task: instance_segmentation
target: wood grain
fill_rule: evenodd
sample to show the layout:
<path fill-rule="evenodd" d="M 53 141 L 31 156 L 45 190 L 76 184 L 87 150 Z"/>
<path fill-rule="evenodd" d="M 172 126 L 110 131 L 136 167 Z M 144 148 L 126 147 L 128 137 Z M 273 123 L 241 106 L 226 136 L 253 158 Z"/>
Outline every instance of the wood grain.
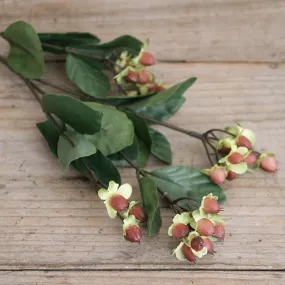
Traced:
<path fill-rule="evenodd" d="M 285 34 L 284 25 L 285 4 L 283 0 L 270 1 L 266 0 L 194 0 L 190 1 L 176 0 L 153 1 L 127 0 L 112 1 L 100 0 L 59 0 L 6 0 L 0 2 L 0 30 L 5 29 L 11 23 L 20 19 L 30 22 L 37 30 L 43 32 L 88 31 L 96 34 L 104 40 L 109 40 L 122 34 L 132 34 L 142 39 L 150 38 L 151 44 L 150 49 L 159 60 L 204 61 L 261 61 L 280 62 L 285 60 L 284 43 Z"/>
<path fill-rule="evenodd" d="M 177 244 L 166 234 L 173 215 L 169 209 L 162 208 L 163 226 L 160 234 L 153 238 L 144 237 L 143 243 L 139 246 L 123 241 L 120 221 L 108 219 L 103 203 L 98 200 L 89 183 L 73 171 L 65 172 L 61 170 L 57 161 L 49 151 L 45 142 L 35 127 L 35 123 L 45 119 L 39 107 L 27 89 L 19 79 L 0 65 L 0 246 L 0 265 L 1 269 L 18 268 L 53 268 L 126 269 L 214 269 L 275 269 L 284 270 L 285 200 L 284 146 L 285 128 L 284 122 L 285 114 L 285 65 L 281 64 L 272 65 L 262 64 L 158 64 L 154 69 L 158 77 L 171 85 L 191 76 L 198 76 L 198 82 L 186 93 L 187 101 L 177 115 L 171 119 L 171 123 L 202 132 L 213 127 L 221 127 L 239 122 L 256 131 L 258 138 L 258 149 L 274 151 L 280 159 L 279 170 L 275 175 L 262 172 L 248 174 L 225 186 L 228 197 L 225 207 L 225 217 L 232 217 L 226 224 L 227 233 L 225 242 L 216 244 L 217 254 L 203 259 L 195 266 L 179 262 L 170 255 L 170 250 Z M 173 146 L 174 164 L 191 165 L 195 167 L 207 167 L 208 163 L 200 142 L 169 130 L 160 128 L 167 135 Z M 60 75 L 63 67 L 48 66 L 48 79 L 65 86 L 67 80 Z M 133 184 L 135 189 L 134 200 L 139 197 L 133 171 L 129 169 L 122 169 L 123 180 Z M 229 276 L 229 284 L 241 284 L 233 278 L 233 272 L 225 275 L 217 275 L 217 280 L 223 276 Z M 269 280 L 278 280 L 282 274 L 268 273 Z M 163 165 L 153 160 L 149 169 Z M 261 275 L 256 275 L 258 284 L 264 284 Z M 21 276 L 22 273 L 11 273 L 11 276 Z M 245 279 L 250 284 L 254 284 L 249 279 Z M 28 272 L 25 278 L 30 278 Z M 42 279 L 46 278 L 43 272 Z"/>
<path fill-rule="evenodd" d="M 285 281 L 285 274 L 277 272 L 256 272 L 252 274 L 249 272 L 206 272 L 192 271 L 188 272 L 178 271 L 174 272 L 170 271 L 156 272 L 149 271 L 145 272 L 131 272 L 117 271 L 84 272 L 80 271 L 76 272 L 11 272 L 0 272 L 0 282 L 4 285 L 46 285 L 48 284 L 59 285 L 108 284 L 121 285 L 121 284 L 128 285 L 143 285 L 147 284 L 154 285 L 159 285 L 163 284 L 168 285 L 172 284 L 181 285 L 189 284 L 193 285 L 221 285 L 219 284 L 236 285 L 244 284 L 249 285 L 283 285 Z"/>

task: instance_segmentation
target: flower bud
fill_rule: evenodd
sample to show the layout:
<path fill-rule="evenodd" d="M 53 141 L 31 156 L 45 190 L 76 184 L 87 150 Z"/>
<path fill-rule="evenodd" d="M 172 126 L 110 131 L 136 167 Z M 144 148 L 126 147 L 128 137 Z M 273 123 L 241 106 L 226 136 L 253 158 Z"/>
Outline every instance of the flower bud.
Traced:
<path fill-rule="evenodd" d="M 203 244 L 205 248 L 206 246 L 208 253 L 213 254 L 214 254 L 214 246 L 211 240 L 206 237 L 203 237 Z"/>
<path fill-rule="evenodd" d="M 228 161 L 233 164 L 238 164 L 244 161 L 244 157 L 238 152 L 234 152 L 228 157 Z"/>
<path fill-rule="evenodd" d="M 211 180 L 212 180 L 213 183 L 218 184 L 222 184 L 224 182 L 227 175 L 226 170 L 224 168 L 220 168 L 221 167 L 217 168 L 213 168 L 210 173 L 209 175 Z"/>
<path fill-rule="evenodd" d="M 174 224 L 172 230 L 172 236 L 176 238 L 177 239 L 181 239 L 185 237 L 189 234 L 190 230 L 189 230 L 188 226 L 184 225 L 186 224 L 180 223 L 176 223 L 178 224 Z"/>
<path fill-rule="evenodd" d="M 253 152 L 252 152 L 244 158 L 244 162 L 246 162 L 248 166 L 250 166 L 254 164 L 255 162 L 256 164 L 257 159 L 257 155 Z"/>
<path fill-rule="evenodd" d="M 139 60 L 140 63 L 145 66 L 149 66 L 154 64 L 155 62 L 154 56 L 151 54 L 147 52 L 143 52 L 141 55 L 140 59 Z"/>
<path fill-rule="evenodd" d="M 270 172 L 275 172 L 277 169 L 277 161 L 275 157 L 276 156 L 267 156 L 263 158 L 260 163 L 260 167 L 265 171 Z"/>
<path fill-rule="evenodd" d="M 110 202 L 109 202 L 111 207 L 115 210 L 118 211 L 123 211 L 127 209 L 128 207 L 128 203 L 127 199 L 126 199 L 121 195 L 117 194 L 110 198 Z"/>
<path fill-rule="evenodd" d="M 192 251 L 190 247 L 185 244 L 184 244 L 182 248 L 183 255 L 184 255 L 187 260 L 191 262 L 195 262 L 196 261 L 196 257 Z"/>
<path fill-rule="evenodd" d="M 137 205 L 133 207 L 132 207 L 130 211 L 129 210 L 129 214 L 134 216 L 135 218 L 141 222 L 145 222 L 146 220 L 146 213 L 143 208 Z"/>
<path fill-rule="evenodd" d="M 134 83 L 138 82 L 139 78 L 138 74 L 134 71 L 130 70 L 126 76 L 125 75 L 125 79 L 127 82 Z"/>
<path fill-rule="evenodd" d="M 144 69 L 145 70 L 141 70 L 138 74 L 138 82 L 141 84 L 145 84 L 149 82 L 150 78 L 148 74 L 148 71 Z"/>
<path fill-rule="evenodd" d="M 225 229 L 223 224 L 222 223 L 215 226 L 215 231 L 213 235 L 214 236 L 220 240 L 223 240 L 225 236 Z"/>
<path fill-rule="evenodd" d="M 212 236 L 215 232 L 215 228 L 214 224 L 208 219 L 204 218 L 197 222 L 197 227 L 196 231 L 201 235 L 208 236 Z"/>
<path fill-rule="evenodd" d="M 237 176 L 237 174 L 235 172 L 231 171 L 229 171 L 227 176 L 227 180 L 232 181 L 230 180 L 234 180 Z"/>
<path fill-rule="evenodd" d="M 140 243 L 142 237 L 142 233 L 140 227 L 136 225 L 129 225 L 125 230 L 125 239 L 131 242 L 135 242 Z"/>
<path fill-rule="evenodd" d="M 191 248 L 198 252 L 199 251 L 201 251 L 203 249 L 204 245 L 203 239 L 199 236 L 197 236 L 193 238 L 191 242 Z"/>
<path fill-rule="evenodd" d="M 221 210 L 222 212 L 222 208 L 219 205 L 216 199 L 215 198 L 207 197 L 206 197 L 203 202 L 204 203 L 204 207 L 203 208 L 204 212 L 205 212 L 209 214 L 218 214 Z"/>
<path fill-rule="evenodd" d="M 247 137 L 243 136 L 239 136 L 237 140 L 237 146 L 240 147 L 245 147 L 250 150 L 252 149 L 252 144 L 251 142 Z"/>

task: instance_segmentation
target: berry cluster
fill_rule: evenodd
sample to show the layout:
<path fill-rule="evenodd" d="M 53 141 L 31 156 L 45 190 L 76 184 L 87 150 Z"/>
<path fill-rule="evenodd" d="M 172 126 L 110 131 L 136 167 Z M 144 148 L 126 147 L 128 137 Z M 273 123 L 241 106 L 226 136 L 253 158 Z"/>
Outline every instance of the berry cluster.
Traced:
<path fill-rule="evenodd" d="M 153 65 L 155 62 L 153 55 L 145 51 L 148 45 L 148 40 L 143 46 L 140 52 L 136 57 L 132 57 L 132 54 L 125 51 L 122 52 L 119 59 L 116 60 L 114 68 L 117 74 L 115 77 L 117 84 L 122 86 L 126 91 L 126 95 L 132 97 L 157 93 L 161 91 L 165 90 L 163 84 L 159 84 L 155 82 L 155 78 L 154 74 L 146 69 L 146 67 Z"/>
<path fill-rule="evenodd" d="M 209 169 L 202 169 L 201 171 L 209 176 L 212 181 L 217 184 L 223 183 L 226 179 L 231 180 L 235 179 L 238 175 L 243 174 L 248 171 L 252 172 L 260 167 L 260 168 L 268 172 L 275 172 L 277 169 L 277 161 L 274 154 L 270 153 L 265 153 L 261 154 L 253 150 L 253 147 L 255 143 L 255 133 L 251 130 L 242 128 L 239 124 L 236 128 L 229 127 L 225 128 L 225 133 L 228 134 L 224 139 L 218 140 L 216 147 L 219 153 L 223 155 L 216 165 Z"/>
<path fill-rule="evenodd" d="M 199 209 L 192 212 L 184 212 L 184 213 L 175 215 L 173 222 L 168 231 L 168 235 L 172 236 L 181 241 L 177 248 L 173 250 L 173 252 L 179 260 L 183 261 L 187 260 L 191 262 L 195 262 L 197 257 L 201 258 L 208 253 L 210 254 L 214 254 L 214 250 L 213 241 L 219 240 L 223 240 L 225 235 L 225 229 L 223 223 L 224 219 L 218 215 L 222 210 L 217 201 L 218 197 L 209 194 L 203 198 Z"/>
<path fill-rule="evenodd" d="M 131 201 L 129 204 L 128 200 L 131 196 L 132 192 L 132 186 L 127 183 L 120 186 L 113 181 L 110 181 L 109 184 L 108 189 L 101 188 L 98 192 L 99 199 L 106 201 L 104 203 L 106 206 L 108 214 L 110 218 L 115 218 L 119 211 L 123 220 L 123 224 L 124 238 L 131 242 L 135 242 L 140 243 L 142 237 L 142 233 L 138 223 L 146 222 L 146 214 L 143 208 L 139 204 L 139 202 Z"/>

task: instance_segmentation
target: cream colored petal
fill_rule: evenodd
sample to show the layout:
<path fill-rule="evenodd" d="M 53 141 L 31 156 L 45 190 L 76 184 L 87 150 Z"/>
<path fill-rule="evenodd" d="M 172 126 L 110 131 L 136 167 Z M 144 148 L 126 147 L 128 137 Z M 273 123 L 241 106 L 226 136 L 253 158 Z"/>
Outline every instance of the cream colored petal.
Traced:
<path fill-rule="evenodd" d="M 106 200 L 110 194 L 106 189 L 101 188 L 98 192 L 98 195 L 101 200 Z"/>
<path fill-rule="evenodd" d="M 175 254 L 177 259 L 181 261 L 183 261 L 187 260 L 184 255 L 182 249 L 182 247 L 184 243 L 182 241 L 178 246 L 173 252 L 173 254 Z"/>
<path fill-rule="evenodd" d="M 117 190 L 118 194 L 122 195 L 125 199 L 129 199 L 132 193 L 132 186 L 130 184 L 126 183 L 122 185 L 121 185 L 118 190 L 118 192 Z"/>
<path fill-rule="evenodd" d="M 109 184 L 108 189 L 109 193 L 116 193 L 118 190 L 119 184 L 115 183 L 114 181 L 110 181 Z"/>
<path fill-rule="evenodd" d="M 106 206 L 109 217 L 113 219 L 117 216 L 117 211 L 113 209 L 109 203 L 108 199 L 107 201 L 104 202 Z"/>
<path fill-rule="evenodd" d="M 200 251 L 198 251 L 198 252 L 193 249 L 192 250 L 193 254 L 199 258 L 201 258 L 205 255 L 207 254 L 207 248 L 205 247 Z"/>
<path fill-rule="evenodd" d="M 174 225 L 172 224 L 168 229 L 168 236 L 172 236 L 172 230 Z"/>

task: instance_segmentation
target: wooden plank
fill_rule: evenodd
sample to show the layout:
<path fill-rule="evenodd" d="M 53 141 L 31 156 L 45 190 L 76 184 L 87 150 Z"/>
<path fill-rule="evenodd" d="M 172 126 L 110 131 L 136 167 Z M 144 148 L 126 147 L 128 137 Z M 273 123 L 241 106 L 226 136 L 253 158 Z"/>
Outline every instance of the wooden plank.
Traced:
<path fill-rule="evenodd" d="M 207 284 L 216 285 L 224 284 L 231 285 L 238 285 L 242 284 L 251 285 L 283 285 L 285 281 L 284 273 L 274 272 L 207 272 L 191 271 L 193 270 L 187 272 L 179 271 L 144 272 L 140 271 L 136 272 L 112 271 L 107 271 L 63 272 L 0 272 L 0 280 L 1 284 L 10 285 L 35 285 L 45 285 L 49 284 L 58 285 L 107 284 L 141 285 L 150 284 L 150 285 L 171 284 L 181 285 L 190 284 L 209 285 Z"/>
<path fill-rule="evenodd" d="M 103 203 L 98 200 L 89 183 L 72 171 L 66 172 L 62 171 L 34 124 L 42 120 L 44 116 L 30 93 L 20 80 L 0 65 L 0 246 L 0 268 L 50 268 L 55 266 L 59 268 L 138 268 L 189 268 L 188 263 L 180 263 L 169 252 L 177 243 L 167 236 L 167 230 L 173 215 L 169 209 L 162 209 L 163 227 L 159 236 L 152 238 L 145 237 L 140 247 L 123 241 L 120 221 L 108 219 Z M 238 122 L 256 130 L 258 138 L 258 149 L 274 151 L 279 158 L 279 173 L 272 175 L 262 172 L 247 175 L 225 186 L 228 197 L 224 215 L 233 218 L 226 223 L 227 233 L 225 242 L 216 244 L 217 254 L 198 261 L 198 265 L 190 268 L 247 269 L 251 268 L 268 269 L 284 269 L 285 200 L 284 147 L 285 128 L 284 124 L 285 108 L 285 65 L 272 65 L 184 64 L 159 64 L 154 69 L 159 78 L 173 84 L 183 80 L 188 76 L 198 76 L 198 81 L 187 93 L 187 103 L 171 121 L 174 124 L 202 132 L 214 127 L 221 127 Z M 171 142 L 174 156 L 173 164 L 191 165 L 198 168 L 209 166 L 200 142 L 169 130 L 160 128 L 167 136 Z M 134 199 L 138 199 L 139 195 L 133 171 L 129 169 L 122 169 L 123 181 L 133 183 L 135 192 Z M 60 73 L 62 69 L 49 65 L 47 73 L 52 73 L 54 83 L 61 80 Z M 163 165 L 153 160 L 149 168 Z"/>
<path fill-rule="evenodd" d="M 266 0 L 253 1 L 249 0 L 196 0 L 192 1 L 182 0 L 145 1 L 135 0 L 106 1 L 102 0 L 91 1 L 87 0 L 77 0 L 73 1 L 65 0 L 12 0 L 0 1 L 0 30 L 5 29 L 7 25 L 19 19 L 29 21 L 37 30 L 42 32 L 87 31 L 97 34 L 104 40 L 109 40 L 119 35 L 128 33 L 133 34 L 142 39 L 150 38 L 151 44 L 150 48 L 159 60 L 214 61 L 268 61 L 279 62 L 285 60 L 284 45 L 285 30 L 281 28 L 285 25 L 284 17 L 285 7 L 283 0 L 270 1 Z"/>

